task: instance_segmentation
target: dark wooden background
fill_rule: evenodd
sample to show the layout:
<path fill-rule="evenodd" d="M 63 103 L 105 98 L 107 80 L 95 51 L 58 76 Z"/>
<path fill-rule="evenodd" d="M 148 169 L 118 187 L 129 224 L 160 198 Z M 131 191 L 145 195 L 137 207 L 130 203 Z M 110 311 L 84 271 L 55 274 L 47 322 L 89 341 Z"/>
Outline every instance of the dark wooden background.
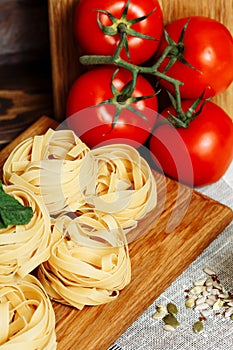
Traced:
<path fill-rule="evenodd" d="M 44 114 L 53 117 L 51 65 L 49 40 L 48 0 L 0 0 L 0 148 L 10 141 L 23 130 L 37 119 Z"/>

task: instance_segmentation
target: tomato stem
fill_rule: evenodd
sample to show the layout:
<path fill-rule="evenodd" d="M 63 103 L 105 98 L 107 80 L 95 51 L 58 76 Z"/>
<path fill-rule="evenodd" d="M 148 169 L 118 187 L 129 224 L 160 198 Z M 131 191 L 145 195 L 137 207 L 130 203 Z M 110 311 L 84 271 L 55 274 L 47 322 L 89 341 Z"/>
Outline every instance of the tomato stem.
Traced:
<path fill-rule="evenodd" d="M 156 63 L 152 67 L 138 66 L 131 63 L 121 58 L 120 55 L 121 50 L 124 45 L 124 41 L 127 40 L 127 33 L 122 33 L 121 39 L 118 46 L 117 50 L 113 56 L 91 55 L 83 55 L 80 59 L 81 64 L 85 65 L 108 64 L 116 65 L 118 67 L 125 68 L 131 72 L 132 76 L 131 95 L 135 88 L 138 74 L 150 74 L 155 76 L 158 78 L 166 80 L 174 86 L 177 102 L 177 110 L 180 116 L 183 117 L 184 113 L 181 106 L 181 100 L 179 87 L 184 83 L 171 77 L 161 72 L 157 69 L 162 62 L 167 56 L 172 49 L 172 46 L 168 46 L 165 50 L 163 54 Z"/>
<path fill-rule="evenodd" d="M 105 35 L 119 35 L 120 39 L 115 52 L 112 56 L 96 55 L 85 55 L 79 58 L 82 65 L 97 65 L 99 64 L 114 65 L 118 67 L 124 68 L 130 71 L 132 75 L 132 79 L 130 83 L 122 92 L 115 100 L 118 104 L 124 104 L 127 99 L 131 98 L 136 86 L 137 78 L 138 74 L 148 74 L 156 76 L 157 78 L 165 80 L 174 86 L 175 93 L 175 97 L 172 97 L 172 102 L 180 118 L 180 126 L 186 127 L 187 119 L 187 114 L 182 109 L 180 90 L 180 86 L 184 83 L 167 75 L 166 73 L 175 62 L 177 59 L 194 69 L 189 63 L 185 61 L 183 57 L 184 45 L 184 36 L 189 23 L 189 21 L 185 24 L 177 44 L 169 35 L 164 28 L 164 34 L 168 43 L 168 44 L 161 56 L 157 60 L 153 66 L 149 67 L 135 65 L 123 59 L 120 55 L 123 48 L 125 49 L 128 58 L 130 61 L 130 55 L 128 45 L 128 35 L 139 37 L 152 40 L 157 40 L 146 35 L 136 32 L 130 26 L 145 19 L 151 15 L 156 9 L 155 7 L 148 15 L 132 20 L 127 20 L 127 16 L 130 0 L 128 0 L 125 7 L 122 15 L 120 19 L 115 18 L 111 13 L 103 10 L 98 10 L 97 21 L 100 28 Z M 109 17 L 112 23 L 110 26 L 104 26 L 101 22 L 100 17 L 100 13 L 103 13 Z M 163 73 L 158 70 L 161 64 L 167 57 L 171 57 Z M 144 98 L 148 98 L 151 96 L 147 96 Z"/>

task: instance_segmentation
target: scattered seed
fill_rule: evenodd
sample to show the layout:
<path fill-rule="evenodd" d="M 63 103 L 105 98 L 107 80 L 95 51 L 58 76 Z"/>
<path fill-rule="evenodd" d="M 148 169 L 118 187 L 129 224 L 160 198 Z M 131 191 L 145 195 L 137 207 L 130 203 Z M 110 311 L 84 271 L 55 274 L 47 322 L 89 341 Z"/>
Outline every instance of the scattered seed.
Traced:
<path fill-rule="evenodd" d="M 168 312 L 167 307 L 165 305 L 159 304 L 158 303 L 157 308 L 158 313 L 162 313 L 167 314 Z"/>
<path fill-rule="evenodd" d="M 178 310 L 175 304 L 171 303 L 168 303 L 167 306 L 167 310 L 170 314 L 174 315 L 178 314 Z"/>
<path fill-rule="evenodd" d="M 196 295 L 200 294 L 206 290 L 205 286 L 196 286 L 190 290 L 190 294 L 195 295 Z"/>
<path fill-rule="evenodd" d="M 187 309 L 192 309 L 195 305 L 195 299 L 193 298 L 188 298 L 187 300 L 186 298 L 185 305 Z"/>
<path fill-rule="evenodd" d="M 177 328 L 179 326 L 179 322 L 175 316 L 170 314 L 166 315 L 163 319 L 163 320 L 166 324 L 171 326 L 175 328 Z"/>
<path fill-rule="evenodd" d="M 205 297 L 200 297 L 196 299 L 195 304 L 198 305 L 205 303 L 206 299 Z"/>
<path fill-rule="evenodd" d="M 217 289 L 213 288 L 211 292 L 212 295 L 219 295 L 220 293 L 221 292 Z"/>
<path fill-rule="evenodd" d="M 153 314 L 153 318 L 156 319 L 161 319 L 167 314 L 160 312 L 155 312 L 157 313 Z"/>
<path fill-rule="evenodd" d="M 228 294 L 224 293 L 225 294 L 220 293 L 219 296 L 220 298 L 225 299 L 228 297 Z"/>
<path fill-rule="evenodd" d="M 154 319 L 161 319 L 168 314 L 167 307 L 164 305 L 158 304 L 157 307 L 157 311 L 153 316 Z"/>
<path fill-rule="evenodd" d="M 216 283 L 218 282 L 213 282 L 213 287 L 219 289 L 220 291 L 222 287 L 221 284 Z"/>
<path fill-rule="evenodd" d="M 213 310 L 220 310 L 223 306 L 224 302 L 220 299 L 216 301 L 213 306 Z"/>
<path fill-rule="evenodd" d="M 216 296 L 214 295 L 209 295 L 207 298 L 207 300 L 211 300 L 215 302 L 216 302 Z"/>
<path fill-rule="evenodd" d="M 172 326 L 168 324 L 165 324 L 163 327 L 163 329 L 169 332 L 174 332 L 175 328 Z"/>
<path fill-rule="evenodd" d="M 216 277 L 216 273 L 211 269 L 207 267 L 206 266 L 203 270 L 205 273 L 211 276 L 211 275 L 215 275 Z"/>
<path fill-rule="evenodd" d="M 199 334 L 204 331 L 204 327 L 203 323 L 204 322 L 198 321 L 194 323 L 193 326 L 193 330 L 194 332 Z"/>
<path fill-rule="evenodd" d="M 205 283 L 206 279 L 204 278 L 199 280 L 198 280 L 194 282 L 194 286 L 203 286 Z"/>
<path fill-rule="evenodd" d="M 208 306 L 213 306 L 215 303 L 215 301 L 211 299 L 208 298 L 206 301 L 206 304 L 210 305 Z"/>
<path fill-rule="evenodd" d="M 214 271 L 207 267 L 203 271 L 210 276 L 207 278 L 201 278 L 193 282 L 193 287 L 190 289 L 185 289 L 184 292 L 188 294 L 185 295 L 185 305 L 187 309 L 192 309 L 199 312 L 199 320 L 193 324 L 193 331 L 196 333 L 200 333 L 204 331 L 204 326 L 203 321 L 206 321 L 209 316 L 213 315 L 217 316 L 220 315 L 233 321 L 233 294 L 225 290 Z M 154 319 L 161 319 L 165 322 L 163 329 L 169 332 L 173 332 L 180 324 L 177 318 L 174 316 L 178 314 L 178 308 L 174 303 L 170 302 L 166 305 L 157 305 L 157 312 L 153 316 Z"/>
<path fill-rule="evenodd" d="M 195 299 L 193 298 L 188 298 L 185 303 L 186 308 L 189 308 L 187 309 L 192 308 L 195 306 Z"/>
<path fill-rule="evenodd" d="M 212 278 L 210 277 L 206 279 L 205 285 L 208 287 L 212 287 L 214 282 Z"/>
<path fill-rule="evenodd" d="M 207 310 L 202 310 L 199 312 L 203 315 L 202 316 L 206 318 L 207 317 L 213 314 L 213 310 L 211 309 L 205 309 Z"/>
<path fill-rule="evenodd" d="M 194 309 L 197 311 L 204 310 L 208 309 L 209 307 L 210 306 L 206 303 L 201 303 L 203 304 L 196 305 Z"/>
<path fill-rule="evenodd" d="M 231 307 L 225 311 L 225 317 L 230 317 L 233 313 L 233 307 Z"/>

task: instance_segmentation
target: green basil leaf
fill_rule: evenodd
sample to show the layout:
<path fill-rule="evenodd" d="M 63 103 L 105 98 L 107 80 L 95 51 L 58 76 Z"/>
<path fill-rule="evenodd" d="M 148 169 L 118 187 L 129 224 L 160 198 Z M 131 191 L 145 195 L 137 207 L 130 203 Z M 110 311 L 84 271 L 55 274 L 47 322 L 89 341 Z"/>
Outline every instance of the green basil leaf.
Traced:
<path fill-rule="evenodd" d="M 24 225 L 28 224 L 33 216 L 33 211 L 31 207 L 25 206 L 23 205 L 17 200 L 3 191 L 2 183 L 0 180 L 0 228 L 6 228 L 11 225 Z"/>

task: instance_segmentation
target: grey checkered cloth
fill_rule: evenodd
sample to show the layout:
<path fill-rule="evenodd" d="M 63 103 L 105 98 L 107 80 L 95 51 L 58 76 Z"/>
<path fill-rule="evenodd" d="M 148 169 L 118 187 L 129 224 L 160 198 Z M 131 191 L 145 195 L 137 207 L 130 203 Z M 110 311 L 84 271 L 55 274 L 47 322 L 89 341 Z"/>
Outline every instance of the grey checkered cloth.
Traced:
<path fill-rule="evenodd" d="M 200 334 L 195 334 L 192 329 L 193 323 L 198 320 L 199 315 L 196 311 L 185 308 L 184 298 L 184 290 L 191 287 L 194 281 L 206 276 L 202 269 L 207 266 L 216 272 L 225 289 L 233 293 L 233 221 L 203 252 L 154 302 L 121 336 L 109 349 L 114 350 L 214 350 L 233 350 L 233 322 L 228 318 L 214 315 L 208 318 L 205 322 L 205 331 Z M 233 162 L 224 177 L 216 183 L 198 190 L 208 196 L 232 208 L 233 210 Z M 179 315 L 180 326 L 172 333 L 163 330 L 163 320 L 156 320 L 152 317 L 156 310 L 156 304 L 162 304 L 166 305 L 170 301 L 175 303 L 179 310 Z"/>

